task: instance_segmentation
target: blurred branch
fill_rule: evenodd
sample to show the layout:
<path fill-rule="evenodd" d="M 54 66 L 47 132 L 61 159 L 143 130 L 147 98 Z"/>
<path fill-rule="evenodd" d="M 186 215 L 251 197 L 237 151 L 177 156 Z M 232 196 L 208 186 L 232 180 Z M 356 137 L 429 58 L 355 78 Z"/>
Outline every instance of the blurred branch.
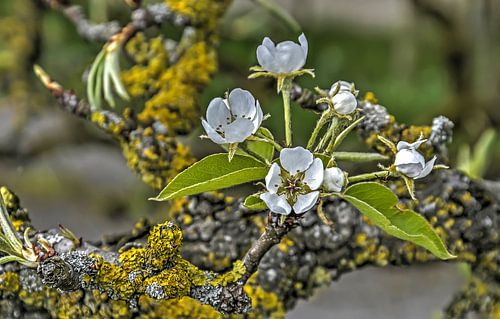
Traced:
<path fill-rule="evenodd" d="M 40 0 L 47 6 L 61 13 L 69 19 L 76 27 L 79 34 L 84 38 L 91 41 L 106 42 L 114 35 L 123 30 L 118 21 L 113 21 L 102 23 L 92 23 L 85 15 L 82 7 L 78 5 L 69 5 L 59 0 Z M 132 11 L 131 16 L 132 22 L 128 25 L 132 30 L 131 35 L 154 25 L 159 25 L 170 20 L 173 24 L 181 26 L 189 25 L 190 23 L 187 17 L 179 15 L 174 12 L 164 3 L 158 3 L 149 5 L 143 8 L 138 8 Z"/>
<path fill-rule="evenodd" d="M 300 25 L 285 9 L 278 5 L 272 0 L 252 0 L 256 3 L 262 7 L 266 10 L 271 14 L 283 22 L 289 29 L 295 33 L 299 33 L 302 29 Z"/>
<path fill-rule="evenodd" d="M 82 7 L 78 5 L 68 5 L 64 2 L 57 0 L 41 0 L 45 5 L 61 13 L 75 25 L 79 34 L 84 38 L 91 41 L 105 42 L 114 34 L 120 31 L 120 24 L 116 21 L 112 21 L 101 23 L 94 23 L 87 19 L 87 18 Z"/>
<path fill-rule="evenodd" d="M 454 26 L 453 20 L 442 10 L 435 6 L 436 1 L 419 0 L 410 0 L 411 2 L 417 10 L 419 12 L 431 18 L 438 23 L 443 27 L 447 29 L 452 29 Z"/>

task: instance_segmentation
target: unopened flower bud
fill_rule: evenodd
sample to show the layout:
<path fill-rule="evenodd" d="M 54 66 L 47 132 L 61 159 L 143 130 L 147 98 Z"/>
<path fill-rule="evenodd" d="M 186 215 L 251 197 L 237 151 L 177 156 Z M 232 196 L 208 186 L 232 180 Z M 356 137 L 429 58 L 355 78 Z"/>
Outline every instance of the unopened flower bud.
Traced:
<path fill-rule="evenodd" d="M 326 191 L 333 192 L 340 192 L 344 186 L 345 184 L 345 174 L 340 168 L 336 167 L 333 167 L 325 169 L 324 174 L 323 183 L 323 187 Z"/>
<path fill-rule="evenodd" d="M 411 178 L 416 179 L 423 178 L 430 174 L 433 168 L 434 164 L 436 160 L 436 155 L 430 161 L 426 162 L 423 156 L 416 149 L 423 143 L 427 140 L 419 140 L 411 144 L 403 141 L 399 142 L 397 146 L 398 151 L 395 158 L 395 162 L 396 170 L 401 173 Z"/>
<path fill-rule="evenodd" d="M 331 98 L 335 111 L 341 114 L 347 115 L 352 113 L 356 110 L 357 106 L 357 100 L 355 96 L 350 92 L 345 91 L 341 91 L 335 95 Z"/>

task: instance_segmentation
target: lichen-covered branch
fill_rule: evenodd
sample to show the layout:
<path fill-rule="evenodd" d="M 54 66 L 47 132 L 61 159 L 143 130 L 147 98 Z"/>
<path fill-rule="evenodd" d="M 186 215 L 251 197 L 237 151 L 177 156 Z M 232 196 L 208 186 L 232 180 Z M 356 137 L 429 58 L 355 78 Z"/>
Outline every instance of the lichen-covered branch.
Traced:
<path fill-rule="evenodd" d="M 251 297 L 253 309 L 247 318 L 283 318 L 285 310 L 292 308 L 298 299 L 310 296 L 316 288 L 329 283 L 345 273 L 367 265 L 403 265 L 435 261 L 434 257 L 425 250 L 386 235 L 362 217 L 354 208 L 336 198 L 325 201 L 323 209 L 335 227 L 324 225 L 316 214 L 310 212 L 275 246 L 276 238 L 287 232 L 282 227 L 279 234 L 271 235 L 270 244 L 264 244 L 264 249 L 256 248 L 255 256 L 262 256 L 265 250 L 270 249 L 259 263 L 258 273 L 250 277 L 244 289 L 239 283 L 250 273 L 245 266 L 255 265 L 258 258 L 244 257 L 258 241 L 260 229 L 265 227 L 267 216 L 252 214 L 240 207 L 240 203 L 216 194 L 206 194 L 179 201 L 172 209 L 172 215 L 183 230 L 171 223 L 160 224 L 152 228 L 147 239 L 137 238 L 120 246 L 95 246 L 85 242 L 80 246 L 57 230 L 34 232 L 30 237 L 34 240 L 43 237 L 53 246 L 55 254 L 43 259 L 37 271 L 14 264 L 2 266 L 0 289 L 2 296 L 1 314 L 14 309 L 19 313 L 41 313 L 43 318 L 64 318 L 63 313 L 70 312 L 74 318 L 112 318 L 112 309 L 119 310 L 123 318 L 161 318 L 160 311 L 170 311 L 173 318 L 192 318 L 182 312 L 186 310 L 203 313 L 206 318 L 219 318 L 221 313 L 248 312 Z M 475 278 L 479 277 L 486 285 L 480 286 L 480 281 L 471 282 L 472 286 L 454 299 L 447 312 L 450 318 L 461 318 L 452 314 L 471 311 L 492 312 L 497 297 L 499 228 L 499 205 L 483 188 L 457 172 L 443 172 L 438 174 L 422 189 L 416 192 L 421 201 L 415 208 L 431 221 L 458 259 L 470 263 Z M 30 226 L 28 215 L 11 192 L 2 187 L 2 195 L 6 202 L 14 226 L 21 232 Z M 405 188 L 401 185 L 394 184 L 396 192 Z M 55 287 L 67 292 L 62 294 Z M 478 296 L 471 299 L 463 296 Z"/>
<path fill-rule="evenodd" d="M 243 264 L 245 267 L 245 272 L 242 276 L 241 280 L 245 282 L 256 272 L 262 259 L 270 249 L 281 242 L 282 238 L 289 232 L 291 228 L 298 225 L 296 217 L 292 217 L 287 219 L 281 224 L 277 217 L 270 214 L 268 218 L 269 222 L 265 227 L 264 231 L 257 241 L 256 241 L 245 255 L 243 259 Z"/>
<path fill-rule="evenodd" d="M 218 193 L 209 193 L 176 200 L 171 204 L 168 222 L 154 226 L 139 224 L 135 235 L 92 244 L 88 242 L 77 244 L 56 230 L 33 233 L 30 238 L 43 237 L 54 247 L 54 254 L 43 253 L 38 271 L 12 264 L 4 265 L 0 282 L 2 298 L 1 314 L 12 312 L 37 314 L 41 318 L 217 318 L 243 312 L 240 318 L 282 318 L 300 299 L 310 297 L 317 288 L 365 265 L 383 266 L 416 264 L 437 261 L 426 250 L 386 235 L 351 206 L 337 198 L 324 198 L 322 210 L 331 223 L 327 224 L 312 210 L 290 224 L 269 220 L 266 213 L 251 212 L 242 207 L 241 201 Z M 177 43 L 160 36 L 149 38 L 138 30 L 150 27 L 149 22 L 141 25 L 140 21 L 158 21 L 143 8 L 135 10 L 129 26 L 135 28 L 124 49 L 134 66 L 122 73 L 122 79 L 131 97 L 145 103 L 137 115 L 127 107 L 121 115 L 110 111 L 92 111 L 86 103 L 45 76 L 44 82 L 64 109 L 99 126 L 119 141 L 129 165 L 152 187 L 159 189 L 193 160 L 188 150 L 175 137 L 191 133 L 198 118 L 198 96 L 216 70 L 217 26 L 230 1 L 167 0 L 161 5 L 190 23 Z M 384 180 L 401 199 L 401 204 L 425 215 L 458 260 L 470 263 L 474 277 L 487 282 L 498 282 L 499 200 L 480 184 L 455 171 L 435 173 L 416 189 L 417 202 L 411 201 L 402 181 Z M 387 147 L 376 138 L 379 134 L 394 142 L 401 140 L 413 141 L 422 133 L 430 140 L 421 148 L 425 154 L 438 153 L 445 155 L 453 124 L 445 118 L 436 118 L 431 126 L 408 126 L 397 122 L 371 93 L 358 102 L 365 117 L 358 127 L 358 132 L 367 145 L 382 154 L 389 154 Z M 469 311 L 492 313 L 491 299 L 498 295 L 493 288 L 476 299 L 475 287 L 485 287 L 472 282 L 471 288 L 456 296 L 446 313 L 458 317 Z M 319 112 L 327 108 L 326 104 L 316 104 L 317 95 L 296 85 L 290 97 L 304 108 Z M 4 190 L 3 195 L 9 204 L 11 218 L 20 233 L 29 226 L 29 219 L 10 192 Z"/>

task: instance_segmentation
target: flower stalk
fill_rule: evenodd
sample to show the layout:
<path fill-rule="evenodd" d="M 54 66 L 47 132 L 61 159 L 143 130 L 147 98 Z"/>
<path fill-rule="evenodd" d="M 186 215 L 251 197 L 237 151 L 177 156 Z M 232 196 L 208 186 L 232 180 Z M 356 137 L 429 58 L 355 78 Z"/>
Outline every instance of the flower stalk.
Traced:
<path fill-rule="evenodd" d="M 315 143 L 320 131 L 325 125 L 328 121 L 331 116 L 331 112 L 328 111 L 330 110 L 325 110 L 327 111 L 323 112 L 319 120 L 318 120 L 309 140 L 307 144 L 307 149 L 311 150 Z"/>
<path fill-rule="evenodd" d="M 290 92 L 292 84 L 292 81 L 289 77 L 284 80 L 283 86 L 281 91 L 283 100 L 284 117 L 285 127 L 285 143 L 287 147 L 292 146 L 292 130 L 291 115 L 290 96 Z"/>
<path fill-rule="evenodd" d="M 366 181 L 377 179 L 390 177 L 392 172 L 385 170 L 381 171 L 378 171 L 370 173 L 362 174 L 354 176 L 348 178 L 348 182 L 349 184 Z"/>

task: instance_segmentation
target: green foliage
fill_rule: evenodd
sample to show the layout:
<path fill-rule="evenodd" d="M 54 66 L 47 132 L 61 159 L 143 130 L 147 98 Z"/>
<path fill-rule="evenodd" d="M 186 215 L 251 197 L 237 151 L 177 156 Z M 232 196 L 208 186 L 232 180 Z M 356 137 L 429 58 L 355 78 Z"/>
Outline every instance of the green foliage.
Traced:
<path fill-rule="evenodd" d="M 469 145 L 463 145 L 460 149 L 458 156 L 457 165 L 458 169 L 464 172 L 472 178 L 481 178 L 487 170 L 492 154 L 496 133 L 494 129 L 487 129 L 480 137 L 474 148 L 472 153 Z"/>
<path fill-rule="evenodd" d="M 154 200 L 163 201 L 169 200 L 183 196 L 192 195 L 204 192 L 213 191 L 249 182 L 263 179 L 267 175 L 268 168 L 265 164 L 252 158 L 247 156 L 237 155 L 229 162 L 226 154 L 214 154 L 208 156 L 189 167 L 174 178 L 160 193 Z"/>
<path fill-rule="evenodd" d="M 350 186 L 344 193 L 343 198 L 349 202 L 372 221 L 376 225 L 392 236 L 408 241 L 425 248 L 436 256 L 441 259 L 449 259 L 457 257 L 448 252 L 447 249 L 432 227 L 423 216 L 411 210 L 400 210 L 395 206 L 398 202 L 397 196 L 388 188 L 380 184 L 372 182 L 366 182 Z"/>
<path fill-rule="evenodd" d="M 250 195 L 249 196 L 245 198 L 244 205 L 245 207 L 249 209 L 258 211 L 267 209 L 267 206 L 259 197 L 261 193 L 258 193 Z"/>
<path fill-rule="evenodd" d="M 264 141 L 248 141 L 247 146 L 250 151 L 257 154 L 261 157 L 270 162 L 273 160 L 274 153 L 275 149 L 272 143 Z M 257 131 L 261 134 L 266 137 L 270 140 L 274 140 L 272 133 L 266 128 L 262 127 Z"/>

